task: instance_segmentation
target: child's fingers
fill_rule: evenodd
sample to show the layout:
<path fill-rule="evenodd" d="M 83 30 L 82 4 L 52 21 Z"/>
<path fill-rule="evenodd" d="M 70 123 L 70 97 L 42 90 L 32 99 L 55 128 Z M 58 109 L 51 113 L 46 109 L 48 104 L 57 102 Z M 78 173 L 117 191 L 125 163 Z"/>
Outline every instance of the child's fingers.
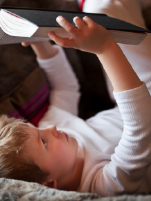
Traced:
<path fill-rule="evenodd" d="M 77 34 L 77 29 L 72 25 L 64 18 L 62 16 L 58 16 L 60 17 L 56 17 L 58 18 L 56 19 L 59 24 L 72 36 L 75 37 Z"/>
<path fill-rule="evenodd" d="M 77 27 L 77 28 L 82 29 L 86 27 L 86 25 L 84 21 L 79 17 L 75 17 L 73 20 L 75 24 Z"/>
<path fill-rule="evenodd" d="M 31 43 L 24 42 L 23 42 L 20 44 L 24 47 L 30 46 L 28 45 Z"/>
<path fill-rule="evenodd" d="M 95 22 L 90 18 L 86 16 L 83 18 L 83 21 L 90 27 L 94 26 Z"/>
<path fill-rule="evenodd" d="M 71 48 L 75 48 L 75 42 L 73 38 L 62 38 L 58 36 L 53 32 L 49 32 L 51 33 L 48 33 L 48 35 L 54 42 L 60 46 L 68 48 L 73 47 Z"/>

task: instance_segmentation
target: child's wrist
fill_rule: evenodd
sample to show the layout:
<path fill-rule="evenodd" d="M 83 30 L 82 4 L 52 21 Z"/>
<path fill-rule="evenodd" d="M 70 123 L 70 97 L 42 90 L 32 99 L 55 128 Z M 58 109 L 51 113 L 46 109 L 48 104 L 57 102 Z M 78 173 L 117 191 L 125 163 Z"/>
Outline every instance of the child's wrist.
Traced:
<path fill-rule="evenodd" d="M 56 47 L 55 49 L 53 46 L 52 44 L 51 46 L 51 43 L 47 41 L 43 41 L 45 42 L 40 42 L 32 44 L 31 45 L 32 48 L 36 55 L 39 59 L 48 59 L 55 56 L 57 53 Z"/>
<path fill-rule="evenodd" d="M 106 54 L 107 51 L 117 45 L 115 41 L 111 35 L 109 34 L 107 37 L 107 38 L 104 43 L 101 47 L 97 54 L 95 55 L 100 56 L 102 56 L 100 55 Z"/>

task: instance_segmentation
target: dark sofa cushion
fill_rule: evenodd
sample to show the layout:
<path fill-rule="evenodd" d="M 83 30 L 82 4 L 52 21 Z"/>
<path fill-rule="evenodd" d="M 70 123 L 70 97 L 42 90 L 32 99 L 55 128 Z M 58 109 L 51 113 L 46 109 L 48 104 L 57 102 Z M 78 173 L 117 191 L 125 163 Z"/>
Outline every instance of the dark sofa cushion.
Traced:
<path fill-rule="evenodd" d="M 0 114 L 6 114 L 10 117 L 23 118 L 32 123 L 33 125 L 37 126 L 38 123 L 46 111 L 48 107 L 49 103 L 49 93 L 50 91 L 48 83 L 44 73 L 42 69 L 40 68 L 36 68 L 36 69 L 32 71 L 29 75 L 14 88 L 11 91 L 0 98 Z"/>

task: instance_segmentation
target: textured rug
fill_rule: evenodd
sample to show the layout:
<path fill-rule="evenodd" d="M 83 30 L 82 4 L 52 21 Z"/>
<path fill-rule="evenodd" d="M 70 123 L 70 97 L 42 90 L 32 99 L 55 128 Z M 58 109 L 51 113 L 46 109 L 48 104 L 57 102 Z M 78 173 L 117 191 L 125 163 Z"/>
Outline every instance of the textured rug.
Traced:
<path fill-rule="evenodd" d="M 13 180 L 2 178 L 0 180 L 0 201 L 28 201 L 26 200 L 33 201 L 67 201 L 71 200 L 80 201 L 92 200 L 97 198 L 99 197 L 95 194 L 85 193 L 77 193 L 73 191 L 68 192 L 66 191 L 57 190 L 49 188 L 46 187 L 36 183 L 32 183 L 21 181 Z"/>

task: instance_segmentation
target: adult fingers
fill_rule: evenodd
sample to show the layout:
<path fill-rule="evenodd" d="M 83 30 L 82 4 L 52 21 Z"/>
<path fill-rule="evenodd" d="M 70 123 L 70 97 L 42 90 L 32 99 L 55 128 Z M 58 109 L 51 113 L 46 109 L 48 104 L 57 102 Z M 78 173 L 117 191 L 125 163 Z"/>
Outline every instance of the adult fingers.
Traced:
<path fill-rule="evenodd" d="M 48 35 L 54 42 L 60 46 L 68 48 L 75 48 L 75 40 L 72 38 L 62 38 L 58 36 L 53 32 L 49 32 Z"/>
<path fill-rule="evenodd" d="M 77 29 L 64 18 L 62 16 L 58 16 L 56 20 L 57 20 L 57 21 L 60 25 L 61 26 L 73 37 L 76 37 L 77 35 Z"/>
<path fill-rule="evenodd" d="M 86 27 L 86 25 L 84 21 L 79 17 L 75 17 L 73 20 L 77 28 L 82 29 Z"/>

